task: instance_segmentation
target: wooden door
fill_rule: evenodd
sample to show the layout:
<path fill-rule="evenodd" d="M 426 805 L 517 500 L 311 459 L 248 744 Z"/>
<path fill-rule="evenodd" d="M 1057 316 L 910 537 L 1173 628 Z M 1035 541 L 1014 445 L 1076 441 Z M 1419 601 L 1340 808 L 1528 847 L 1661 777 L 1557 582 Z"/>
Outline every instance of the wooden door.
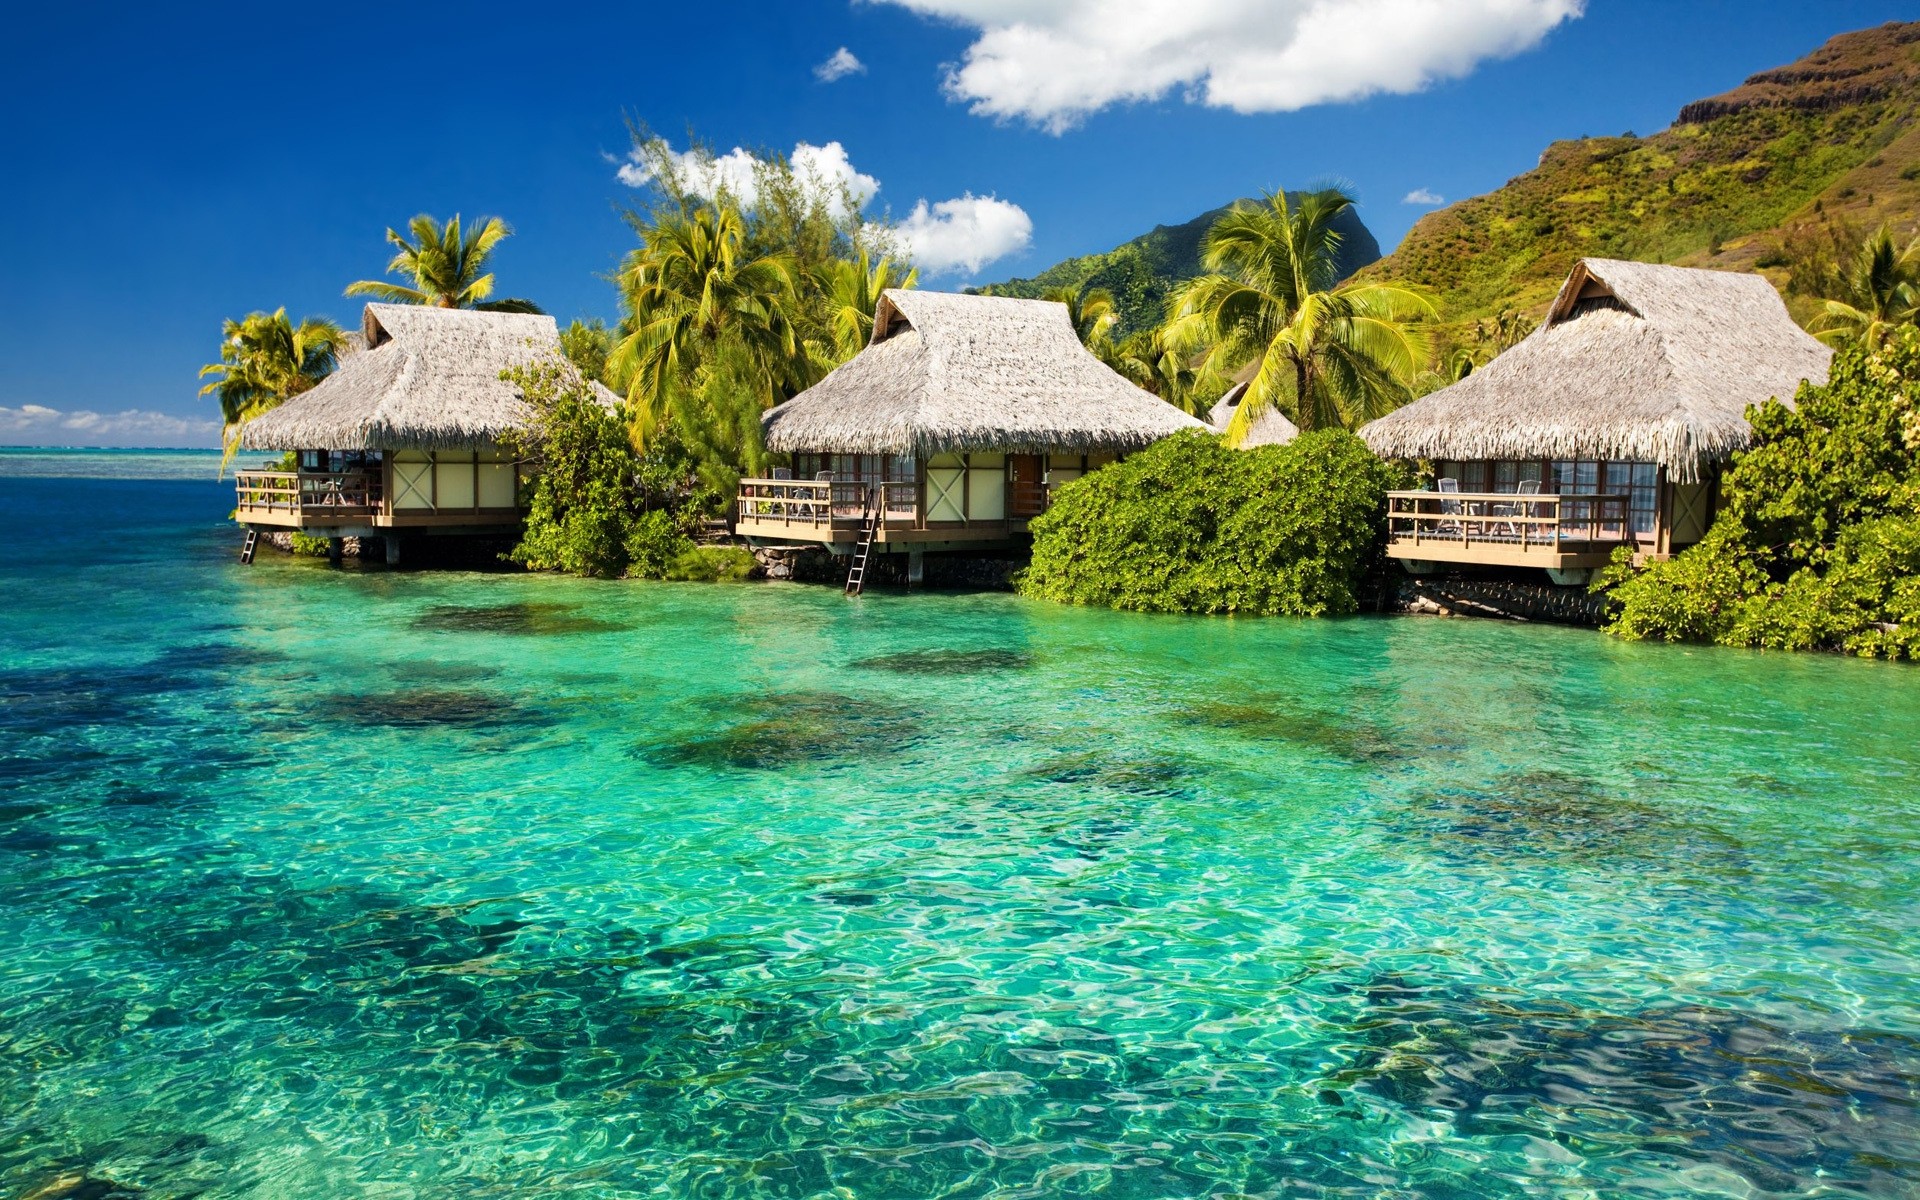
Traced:
<path fill-rule="evenodd" d="M 1023 519 L 1039 515 L 1046 507 L 1043 480 L 1043 461 L 1041 455 L 1015 454 L 1007 457 L 1010 495 L 1009 517 Z"/>

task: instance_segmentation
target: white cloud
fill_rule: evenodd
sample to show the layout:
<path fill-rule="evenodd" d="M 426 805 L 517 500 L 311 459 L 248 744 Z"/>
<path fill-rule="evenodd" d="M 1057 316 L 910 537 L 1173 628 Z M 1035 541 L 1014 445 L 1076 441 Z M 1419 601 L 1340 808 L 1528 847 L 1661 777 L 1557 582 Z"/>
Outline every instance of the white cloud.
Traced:
<path fill-rule="evenodd" d="M 762 160 L 739 146 L 720 156 L 709 156 L 693 150 L 673 151 L 669 145 L 665 150 L 683 184 L 695 195 L 711 198 L 724 189 L 739 204 L 750 208 L 759 200 L 756 172 Z M 796 145 L 789 159 L 795 175 L 806 187 L 823 192 L 837 206 L 850 196 L 856 209 L 863 207 L 879 192 L 880 180 L 855 169 L 842 143 L 833 140 L 821 147 L 804 141 Z M 643 187 L 653 182 L 655 172 L 645 156 L 636 148 L 616 172 L 618 180 L 632 187 Z"/>
<path fill-rule="evenodd" d="M 991 196 L 978 198 L 969 193 L 960 198 L 929 205 L 925 200 L 919 201 L 897 231 L 917 266 L 935 276 L 962 270 L 971 276 L 985 264 L 1025 248 L 1030 243 L 1033 229 L 1030 217 L 1020 206 Z"/>
<path fill-rule="evenodd" d="M 0 406 L 0 442 L 115 447 L 206 447 L 219 445 L 220 422 L 212 419 L 186 418 L 153 411 L 131 409 L 112 414 L 86 410 L 64 411 L 29 403 L 16 407 Z"/>
<path fill-rule="evenodd" d="M 985 264 L 1025 248 L 1031 241 L 1033 227 L 1029 215 L 1019 205 L 993 196 L 977 197 L 970 192 L 961 197 L 937 202 L 920 200 L 895 231 L 917 267 L 928 276 L 978 272 Z M 710 199 L 723 190 L 744 207 L 752 207 L 759 197 L 755 171 L 761 160 L 739 146 L 722 156 L 708 156 L 695 151 L 673 151 L 669 145 L 663 149 L 684 185 L 693 193 Z M 880 180 L 855 168 L 841 142 L 833 141 L 821 146 L 803 142 L 795 146 L 790 159 L 795 175 L 810 187 L 825 190 L 836 205 L 850 197 L 856 210 L 863 209 L 880 193 Z M 621 165 L 616 176 L 630 187 L 645 187 L 654 181 L 654 171 L 645 154 L 635 149 Z"/>
<path fill-rule="evenodd" d="M 1403 204 L 1430 207 L 1437 207 L 1445 205 L 1446 201 L 1444 197 L 1431 189 L 1423 187 L 1409 192 L 1403 199 Z"/>
<path fill-rule="evenodd" d="M 1244 112 L 1286 111 L 1374 94 L 1415 92 L 1437 81 L 1464 76 L 1482 61 L 1530 50 L 1554 27 L 1582 15 L 1587 0 L 1134 0 L 1122 5 L 1103 0 L 878 0 L 969 27 L 979 32 L 961 64 L 949 71 L 945 89 L 981 116 L 1027 119 L 1058 133 L 1111 104 L 1154 100 L 1178 88 L 1188 101 Z"/>
<path fill-rule="evenodd" d="M 816 78 L 825 83 L 831 83 L 853 74 L 864 74 L 868 68 L 847 47 L 842 46 L 826 60 L 815 67 L 814 72 Z"/>

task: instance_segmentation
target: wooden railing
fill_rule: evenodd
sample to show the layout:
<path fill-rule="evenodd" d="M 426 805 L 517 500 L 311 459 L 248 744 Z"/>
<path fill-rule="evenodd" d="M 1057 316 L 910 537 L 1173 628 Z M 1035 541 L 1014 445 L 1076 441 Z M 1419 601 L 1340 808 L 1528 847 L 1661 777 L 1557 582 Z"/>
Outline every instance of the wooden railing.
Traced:
<path fill-rule="evenodd" d="M 260 515 L 368 515 L 382 510 L 384 499 L 381 475 L 377 472 L 316 472 L 236 471 L 237 516 Z"/>
<path fill-rule="evenodd" d="M 920 524 L 916 483 L 875 484 L 845 480 L 817 481 L 769 479 L 743 479 L 739 487 L 737 502 L 738 521 L 810 528 L 859 527 L 872 489 L 881 489 L 886 522 Z"/>
<path fill-rule="evenodd" d="M 1624 543 L 1632 539 L 1627 495 L 1584 495 L 1389 491 L 1389 537 L 1397 545 L 1438 543 L 1456 546 L 1490 545 L 1555 552 L 1567 544 Z"/>

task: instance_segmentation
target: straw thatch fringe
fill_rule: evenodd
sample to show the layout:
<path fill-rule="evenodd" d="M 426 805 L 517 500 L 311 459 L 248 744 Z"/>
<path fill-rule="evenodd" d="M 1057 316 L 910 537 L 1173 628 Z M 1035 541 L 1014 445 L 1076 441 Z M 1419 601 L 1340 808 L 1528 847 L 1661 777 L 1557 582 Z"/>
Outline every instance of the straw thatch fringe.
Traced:
<path fill-rule="evenodd" d="M 1444 460 L 1581 459 L 1660 463 L 1678 482 L 1696 481 L 1703 463 L 1724 460 L 1752 440 L 1744 410 L 1774 397 L 1791 404 L 1801 381 L 1824 382 L 1832 352 L 1795 325 L 1771 283 L 1757 275 L 1604 260 L 1582 260 L 1572 271 L 1539 330 L 1481 370 L 1363 427 L 1360 434 L 1376 452 L 1389 457 Z"/>
<path fill-rule="evenodd" d="M 767 448 L 779 452 L 930 455 L 954 452 L 1064 453 L 1138 450 L 1172 433 L 1206 426 L 1118 376 L 1084 348 L 1073 331 L 1064 305 L 1044 301 L 889 289 L 878 304 L 871 345 L 813 387 L 763 417 Z"/>
<path fill-rule="evenodd" d="M 457 449 L 491 445 L 509 431 L 524 427 L 532 414 L 516 385 L 500 378 L 502 370 L 561 358 L 557 327 L 553 317 L 385 304 L 367 304 L 363 317 L 365 349 L 343 356 L 338 369 L 312 389 L 245 425 L 240 444 L 250 450 L 340 449 Z M 594 383 L 603 404 L 615 404 L 613 395 Z"/>

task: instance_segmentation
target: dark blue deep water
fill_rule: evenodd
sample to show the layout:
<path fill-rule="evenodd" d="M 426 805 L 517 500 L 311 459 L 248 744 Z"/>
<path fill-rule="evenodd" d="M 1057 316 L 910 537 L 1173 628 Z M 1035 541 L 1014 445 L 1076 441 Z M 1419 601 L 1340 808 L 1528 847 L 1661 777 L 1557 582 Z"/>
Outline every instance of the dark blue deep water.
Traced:
<path fill-rule="evenodd" d="M 1437 620 L 1244 621 L 1147 618 L 1051 607 L 998 595 L 839 595 L 831 589 L 582 582 L 520 575 L 341 568 L 269 554 L 245 568 L 209 458 L 0 455 L 0 965 L 0 1196 L 77 1197 L 1407 1197 L 1904 1196 L 1920 1194 L 1920 673 L 1899 665 L 1621 644 L 1584 631 Z"/>

